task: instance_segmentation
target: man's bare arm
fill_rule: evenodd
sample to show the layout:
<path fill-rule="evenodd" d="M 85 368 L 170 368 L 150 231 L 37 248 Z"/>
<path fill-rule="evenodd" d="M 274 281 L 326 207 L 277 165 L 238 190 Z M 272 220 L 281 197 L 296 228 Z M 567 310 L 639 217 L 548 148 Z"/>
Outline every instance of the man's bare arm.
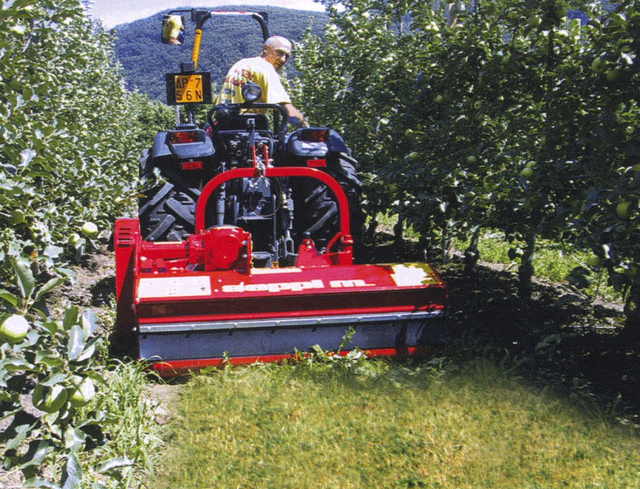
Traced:
<path fill-rule="evenodd" d="M 300 127 L 309 127 L 309 123 L 298 109 L 290 103 L 285 103 L 287 104 L 283 104 L 290 118 L 294 118 L 300 120 Z"/>

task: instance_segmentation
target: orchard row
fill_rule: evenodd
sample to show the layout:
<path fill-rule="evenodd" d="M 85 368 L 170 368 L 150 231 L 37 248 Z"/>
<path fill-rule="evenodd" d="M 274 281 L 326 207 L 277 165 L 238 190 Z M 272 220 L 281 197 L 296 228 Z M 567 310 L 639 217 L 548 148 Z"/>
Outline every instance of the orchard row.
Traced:
<path fill-rule="evenodd" d="M 369 179 L 366 193 L 369 213 L 390 208 L 421 234 L 430 253 L 445 250 L 453 237 L 475 238 L 482 229 L 491 228 L 520 243 L 520 293 L 525 298 L 531 293 L 532 259 L 541 237 L 570 242 L 593 255 L 588 263 L 606 268 L 612 285 L 627 295 L 628 323 L 640 332 L 640 322 L 634 313 L 640 300 L 637 271 L 640 263 L 639 223 L 640 143 L 640 60 L 640 5 L 635 1 L 624 2 L 615 9 L 578 1 L 546 0 L 537 3 L 512 0 L 477 1 L 465 6 L 463 2 L 346 0 L 344 10 L 330 7 L 334 2 L 327 0 L 333 19 L 323 41 L 309 36 L 298 52 L 302 82 L 296 93 L 312 121 L 330 125 L 344 132 Z"/>

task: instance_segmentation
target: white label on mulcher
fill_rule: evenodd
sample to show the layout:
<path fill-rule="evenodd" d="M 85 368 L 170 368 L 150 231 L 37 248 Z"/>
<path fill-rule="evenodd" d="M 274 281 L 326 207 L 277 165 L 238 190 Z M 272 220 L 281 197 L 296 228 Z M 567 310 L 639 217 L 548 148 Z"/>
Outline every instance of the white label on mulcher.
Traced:
<path fill-rule="evenodd" d="M 407 266 L 403 265 L 392 265 L 393 272 L 392 277 L 397 286 L 415 286 L 426 285 L 431 283 L 435 283 L 435 281 L 431 275 L 420 265 L 411 265 Z"/>
<path fill-rule="evenodd" d="M 211 286 L 209 277 L 164 277 L 162 278 L 144 278 L 140 279 L 138 291 L 138 298 L 156 298 L 179 297 L 202 297 L 211 295 Z"/>

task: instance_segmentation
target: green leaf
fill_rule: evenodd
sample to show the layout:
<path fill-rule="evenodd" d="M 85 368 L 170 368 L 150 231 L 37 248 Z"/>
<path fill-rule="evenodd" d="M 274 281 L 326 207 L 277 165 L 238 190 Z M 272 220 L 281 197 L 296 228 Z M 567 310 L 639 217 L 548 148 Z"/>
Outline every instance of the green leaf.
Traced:
<path fill-rule="evenodd" d="M 60 257 L 64 251 L 65 250 L 61 247 L 57 246 L 54 246 L 50 245 L 52 246 L 47 246 L 43 254 L 51 258 L 56 259 Z"/>
<path fill-rule="evenodd" d="M 87 333 L 87 336 L 91 336 L 97 331 L 98 327 L 97 318 L 95 312 L 91 309 L 87 309 L 82 317 L 82 323 L 84 331 Z"/>
<path fill-rule="evenodd" d="M 82 479 L 82 468 L 79 460 L 75 454 L 70 454 L 67 459 L 67 462 L 63 471 L 63 489 L 77 489 L 81 487 Z"/>
<path fill-rule="evenodd" d="M 36 488 L 57 489 L 61 489 L 61 487 L 49 481 L 42 479 L 36 477 L 31 479 L 27 480 L 24 485 L 25 488 Z"/>
<path fill-rule="evenodd" d="M 62 327 L 62 323 L 58 321 L 48 321 L 44 322 L 37 322 L 36 324 L 40 326 L 50 333 L 51 335 L 55 335 L 56 333 L 64 331 Z"/>
<path fill-rule="evenodd" d="M 24 358 L 8 358 L 10 359 L 5 359 L 0 362 L 0 367 L 10 373 L 26 370 L 31 370 L 34 366 Z"/>
<path fill-rule="evenodd" d="M 64 440 L 65 446 L 68 450 L 75 451 L 81 448 L 84 444 L 87 435 L 80 430 L 70 425 L 66 428 L 64 435 Z"/>
<path fill-rule="evenodd" d="M 39 365 L 43 365 L 51 367 L 58 367 L 64 365 L 64 360 L 58 356 L 56 356 L 47 351 L 39 350 L 36 355 L 35 363 Z"/>
<path fill-rule="evenodd" d="M 69 332 L 69 341 L 67 351 L 69 360 L 73 361 L 78 359 L 83 352 L 85 348 L 86 344 L 86 334 L 84 330 L 79 326 L 75 325 Z"/>
<path fill-rule="evenodd" d="M 72 282 L 75 282 L 77 278 L 75 272 L 71 269 L 64 268 L 60 267 L 59 266 L 56 270 L 65 277 Z"/>
<path fill-rule="evenodd" d="M 77 362 L 83 362 L 89 359 L 94 355 L 96 347 L 95 345 L 91 345 L 83 351 L 81 355 L 77 356 L 79 357 L 74 360 Z"/>
<path fill-rule="evenodd" d="M 21 161 L 20 166 L 25 167 L 29 165 L 29 164 L 37 154 L 34 150 L 30 149 L 26 149 L 21 152 L 20 157 L 21 155 Z"/>
<path fill-rule="evenodd" d="M 0 289 L 0 299 L 1 299 L 7 302 L 14 307 L 18 307 L 19 301 L 20 299 L 15 295 L 8 291 L 4 289 Z"/>
<path fill-rule="evenodd" d="M 38 383 L 47 387 L 51 387 L 63 382 L 67 379 L 68 375 L 58 370 L 56 370 L 53 372 L 43 380 Z"/>
<path fill-rule="evenodd" d="M 64 279 L 60 278 L 53 278 L 40 288 L 37 292 L 34 300 L 37 302 L 43 298 L 47 294 L 60 284 L 64 283 Z"/>
<path fill-rule="evenodd" d="M 126 457 L 120 457 L 118 458 L 114 458 L 107 461 L 99 465 L 97 469 L 97 473 L 104 473 L 115 469 L 119 469 L 119 468 L 132 466 L 134 462 Z"/>
<path fill-rule="evenodd" d="M 77 324 L 79 315 L 79 308 L 76 306 L 71 306 L 66 310 L 65 315 L 63 321 L 63 327 L 65 331 L 68 331 L 73 325 Z"/>
<path fill-rule="evenodd" d="M 51 453 L 55 448 L 48 442 L 35 440 L 30 443 L 28 452 L 22 458 L 20 467 L 23 471 L 26 467 L 39 466 L 44 462 L 50 452 Z"/>
<path fill-rule="evenodd" d="M 38 419 L 24 411 L 19 411 L 14 417 L 11 423 L 4 431 L 0 433 L 0 439 L 4 442 L 6 450 L 15 450 L 19 448 L 21 444 L 29 435 L 39 423 Z"/>
<path fill-rule="evenodd" d="M 21 292 L 23 298 L 27 299 L 31 297 L 35 286 L 35 280 L 31 269 L 27 266 L 21 261 L 17 260 L 13 262 L 13 267 L 16 273 L 17 284 Z"/>

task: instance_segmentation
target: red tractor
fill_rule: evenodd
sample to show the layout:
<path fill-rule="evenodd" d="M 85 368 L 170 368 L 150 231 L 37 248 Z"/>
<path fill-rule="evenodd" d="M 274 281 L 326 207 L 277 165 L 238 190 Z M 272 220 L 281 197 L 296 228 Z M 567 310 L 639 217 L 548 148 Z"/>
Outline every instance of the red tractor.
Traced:
<path fill-rule="evenodd" d="M 324 350 L 349 350 L 357 347 L 372 355 L 405 356 L 423 352 L 443 341 L 447 289 L 437 271 L 430 264 L 354 264 L 354 249 L 361 242 L 363 219 L 359 206 L 361 185 L 356 175 L 356 163 L 338 132 L 317 126 L 287 133 L 287 112 L 281 105 L 258 103 L 260 87 L 249 83 L 242 88 L 246 103 L 211 107 L 206 131 L 190 120 L 172 130 L 160 132 L 141 163 L 141 177 L 158 180 L 141 198 L 138 219 L 118 219 L 115 230 L 116 268 L 118 311 L 116 341 L 136 351 L 138 357 L 150 360 L 164 376 L 229 360 L 235 363 L 278 360 L 318 346 Z M 210 74 L 196 72 L 203 26 L 214 15 L 243 15 L 259 21 L 265 40 L 268 36 L 266 14 L 247 12 L 188 11 L 197 27 L 192 62 L 183 64 L 181 72 L 167 74 L 168 100 L 171 104 L 211 103 Z M 183 22 L 182 10 L 165 15 L 165 38 L 174 26 Z"/>

